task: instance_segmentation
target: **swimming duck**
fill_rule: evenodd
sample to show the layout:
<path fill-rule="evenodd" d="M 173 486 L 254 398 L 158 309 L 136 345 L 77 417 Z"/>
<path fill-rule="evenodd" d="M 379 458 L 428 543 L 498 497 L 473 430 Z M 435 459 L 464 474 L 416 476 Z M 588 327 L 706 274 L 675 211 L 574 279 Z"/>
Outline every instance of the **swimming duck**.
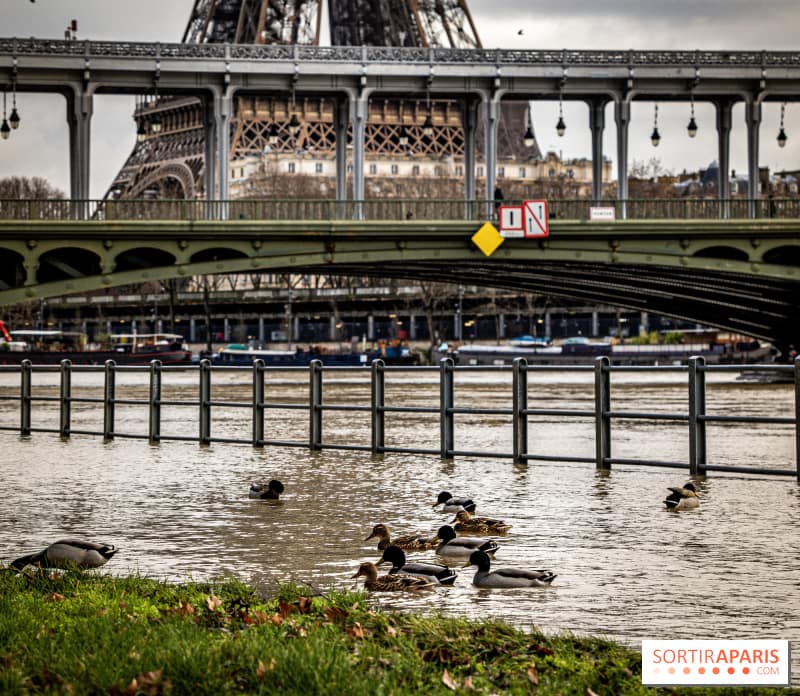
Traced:
<path fill-rule="evenodd" d="M 384 551 L 378 565 L 388 561 L 392 566 L 389 575 L 400 573 L 425 579 L 432 583 L 436 583 L 444 585 L 452 585 L 457 577 L 456 572 L 447 566 L 433 563 L 423 562 L 406 563 L 405 551 L 394 545 L 390 545 Z"/>
<path fill-rule="evenodd" d="M 443 503 L 443 512 L 448 512 L 455 513 L 461 510 L 466 510 L 472 513 L 475 512 L 476 505 L 470 498 L 464 497 L 454 497 L 450 492 L 442 491 L 438 496 L 437 501 L 433 504 L 433 508 Z"/>
<path fill-rule="evenodd" d="M 284 491 L 284 486 L 280 481 L 273 479 L 266 484 L 252 484 L 249 491 L 249 498 L 259 499 L 278 500 Z"/>
<path fill-rule="evenodd" d="M 436 548 L 438 542 L 433 538 L 415 534 L 410 534 L 404 535 L 391 539 L 389 528 L 384 524 L 378 524 L 373 527 L 371 534 L 364 540 L 367 541 L 378 536 L 379 540 L 377 549 L 382 551 L 393 544 L 404 550 L 411 551 L 417 551 L 432 550 Z"/>
<path fill-rule="evenodd" d="M 498 548 L 498 543 L 492 540 L 480 537 L 471 537 L 467 536 L 457 537 L 455 530 L 451 526 L 445 525 L 440 527 L 437 533 L 437 538 L 442 542 L 437 546 L 436 553 L 444 557 L 457 558 L 462 558 L 469 557 L 473 551 L 480 550 L 492 556 Z"/>
<path fill-rule="evenodd" d="M 401 574 L 387 575 L 378 577 L 378 570 L 375 564 L 370 562 L 366 562 L 361 564 L 356 574 L 352 577 L 356 579 L 361 576 L 365 577 L 364 588 L 369 591 L 390 591 L 409 590 L 414 591 L 433 587 L 434 582 L 421 577 Z"/>
<path fill-rule="evenodd" d="M 513 568 L 503 568 L 490 572 L 491 560 L 488 554 L 482 551 L 473 551 L 464 567 L 475 565 L 478 569 L 473 578 L 473 585 L 483 588 L 509 588 L 532 587 L 543 587 L 551 584 L 556 575 L 548 570 L 525 570 Z"/>
<path fill-rule="evenodd" d="M 457 532 L 466 533 L 491 534 L 503 534 L 507 533 L 511 526 L 503 521 L 486 517 L 473 517 L 471 513 L 465 510 L 460 510 L 456 515 L 453 526 Z"/>
<path fill-rule="evenodd" d="M 693 482 L 686 482 L 683 487 L 667 487 L 671 492 L 664 501 L 667 509 L 675 511 L 686 510 L 699 507 L 699 499 L 696 494 L 695 488 Z"/>
<path fill-rule="evenodd" d="M 102 566 L 118 551 L 113 545 L 96 543 L 72 539 L 64 539 L 53 543 L 40 552 L 21 557 L 11 562 L 11 567 L 17 570 L 21 570 L 28 565 L 49 568 L 67 568 L 90 569 Z"/>

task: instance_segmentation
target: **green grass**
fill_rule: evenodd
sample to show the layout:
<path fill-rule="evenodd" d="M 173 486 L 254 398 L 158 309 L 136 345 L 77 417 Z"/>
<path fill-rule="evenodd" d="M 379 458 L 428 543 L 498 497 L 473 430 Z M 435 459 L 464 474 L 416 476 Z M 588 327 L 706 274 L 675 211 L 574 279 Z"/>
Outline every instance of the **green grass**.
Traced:
<path fill-rule="evenodd" d="M 640 653 L 603 640 L 523 632 L 497 620 L 483 621 L 374 611 L 363 593 L 331 592 L 323 597 L 309 597 L 309 589 L 291 585 L 283 586 L 275 597 L 265 598 L 241 582 L 171 584 L 140 577 L 119 578 L 74 572 L 20 576 L 6 568 L 0 569 L 0 694 L 214 694 L 255 693 L 360 695 L 473 693 L 478 694 L 608 695 L 641 694 L 797 694 L 783 689 L 647 689 L 640 684 Z"/>

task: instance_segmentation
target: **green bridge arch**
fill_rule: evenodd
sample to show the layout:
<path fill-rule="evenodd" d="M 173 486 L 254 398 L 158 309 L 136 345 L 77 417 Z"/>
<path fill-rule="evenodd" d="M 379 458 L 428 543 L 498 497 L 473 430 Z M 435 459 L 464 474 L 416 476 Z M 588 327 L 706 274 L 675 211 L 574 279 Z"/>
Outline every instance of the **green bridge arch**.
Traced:
<path fill-rule="evenodd" d="M 485 256 L 470 239 L 481 223 L 470 221 L 284 221 L 226 220 L 0 221 L 0 305 L 119 286 L 195 275 L 262 271 L 342 274 L 432 280 L 555 294 L 692 320 L 786 344 L 800 345 L 798 302 L 800 287 L 800 220 L 632 220 L 609 223 L 553 221 L 548 239 L 506 239 L 491 256 Z"/>

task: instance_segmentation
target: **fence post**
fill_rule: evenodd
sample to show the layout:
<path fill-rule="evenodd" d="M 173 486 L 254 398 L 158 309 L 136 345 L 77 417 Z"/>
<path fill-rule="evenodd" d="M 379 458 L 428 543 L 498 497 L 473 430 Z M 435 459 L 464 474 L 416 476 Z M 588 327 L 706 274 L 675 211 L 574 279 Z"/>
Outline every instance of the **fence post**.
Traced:
<path fill-rule="evenodd" d="M 442 459 L 447 460 L 452 459 L 452 452 L 454 448 L 454 363 L 452 358 L 441 358 L 440 363 L 440 455 Z"/>
<path fill-rule="evenodd" d="M 513 363 L 513 390 L 512 399 L 513 421 L 513 463 L 527 463 L 528 439 L 528 419 L 527 415 L 528 401 L 527 368 L 527 360 L 523 358 L 514 358 Z"/>
<path fill-rule="evenodd" d="M 371 439 L 372 453 L 377 454 L 382 453 L 385 445 L 385 415 L 384 411 L 385 399 L 385 371 L 384 373 L 385 362 L 379 358 L 372 361 L 371 370 Z"/>
<path fill-rule="evenodd" d="M 698 356 L 690 357 L 688 363 L 689 373 L 688 377 L 689 423 L 689 476 L 704 476 L 706 472 L 706 430 L 705 411 L 706 405 L 705 380 L 705 358 Z"/>
<path fill-rule="evenodd" d="M 115 370 L 116 364 L 114 360 L 105 360 L 104 387 L 104 421 L 103 436 L 105 441 L 109 441 L 114 439 L 115 422 L 115 378 L 116 374 Z"/>
<path fill-rule="evenodd" d="M 798 481 L 800 481 L 800 357 L 796 357 L 794 363 L 795 402 L 795 427 L 796 449 L 796 464 Z"/>
<path fill-rule="evenodd" d="M 162 378 L 162 364 L 160 360 L 150 360 L 150 367 L 149 411 L 149 443 L 154 444 L 160 442 L 161 418 Z"/>
<path fill-rule="evenodd" d="M 199 405 L 200 409 L 199 418 L 199 443 L 203 445 L 210 445 L 211 435 L 211 362 L 207 359 L 200 360 L 199 379 Z"/>
<path fill-rule="evenodd" d="M 20 436 L 29 436 L 31 433 L 31 415 L 32 393 L 32 362 L 28 358 L 21 361 L 20 415 Z"/>
<path fill-rule="evenodd" d="M 70 434 L 71 410 L 71 362 L 68 358 L 60 361 L 60 416 L 59 433 L 62 438 L 69 438 Z"/>
<path fill-rule="evenodd" d="M 609 414 L 611 409 L 610 380 L 610 359 L 606 356 L 602 356 L 595 359 L 595 428 L 596 450 L 596 471 L 609 471 L 611 467 L 609 461 L 611 457 L 611 418 Z"/>
<path fill-rule="evenodd" d="M 309 383 L 310 387 L 309 410 L 310 421 L 309 438 L 309 448 L 312 450 L 318 450 L 322 449 L 322 368 L 322 361 L 317 359 L 311 361 L 309 365 Z"/>
<path fill-rule="evenodd" d="M 261 359 L 255 359 L 253 362 L 253 394 L 252 427 L 252 443 L 255 448 L 264 448 L 264 419 L 265 409 L 264 405 L 265 391 L 264 379 L 265 371 L 265 362 Z"/>

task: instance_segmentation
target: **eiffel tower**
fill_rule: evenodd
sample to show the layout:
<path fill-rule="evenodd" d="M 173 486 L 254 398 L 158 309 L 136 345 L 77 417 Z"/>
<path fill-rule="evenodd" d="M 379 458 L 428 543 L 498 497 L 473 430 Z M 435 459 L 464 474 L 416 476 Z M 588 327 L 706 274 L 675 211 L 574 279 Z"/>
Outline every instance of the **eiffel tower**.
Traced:
<path fill-rule="evenodd" d="M 193 97 L 152 96 L 139 100 L 134 116 L 137 126 L 137 143 L 106 194 L 113 198 L 199 198 L 205 196 L 205 151 L 202 101 Z M 327 0 L 331 45 L 355 45 L 478 48 L 482 45 L 465 0 Z M 333 103 L 330 99 L 301 97 L 293 104 L 287 96 L 237 96 L 231 127 L 230 163 L 241 162 L 269 151 L 277 157 L 295 152 L 298 141 L 318 156 L 333 157 L 335 146 Z M 182 39 L 183 43 L 320 44 L 324 0 L 196 0 Z M 385 98 L 371 98 L 366 128 L 366 159 L 412 157 L 422 161 L 463 158 L 464 148 L 461 108 L 456 101 Z M 503 102 L 498 127 L 498 159 L 523 161 L 542 157 L 537 145 L 524 147 L 520 134 L 525 128 L 527 104 Z M 433 136 L 424 136 L 424 122 L 429 112 L 435 125 Z M 300 121 L 300 133 L 291 118 L 298 113 Z"/>

